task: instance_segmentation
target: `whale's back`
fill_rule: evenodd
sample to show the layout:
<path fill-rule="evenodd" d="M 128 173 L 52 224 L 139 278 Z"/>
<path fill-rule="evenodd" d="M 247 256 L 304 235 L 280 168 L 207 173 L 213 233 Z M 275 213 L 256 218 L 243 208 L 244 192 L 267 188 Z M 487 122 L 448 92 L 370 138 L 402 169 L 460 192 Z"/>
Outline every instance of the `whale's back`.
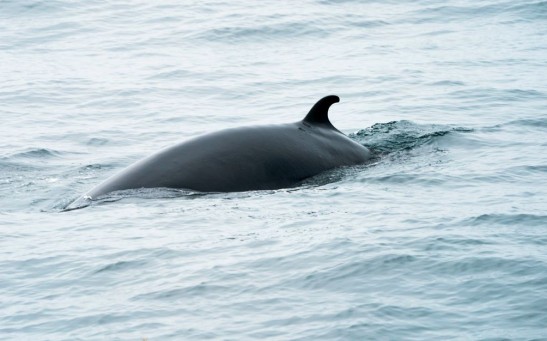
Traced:
<path fill-rule="evenodd" d="M 177 188 L 208 192 L 224 192 L 275 189 L 295 186 L 304 179 L 336 167 L 362 163 L 370 158 L 370 152 L 365 148 L 334 129 L 311 125 L 304 121 L 290 124 L 236 128 L 208 134 L 198 137 L 163 150 L 132 165 L 86 194 L 92 198 L 117 190 L 158 187 Z"/>

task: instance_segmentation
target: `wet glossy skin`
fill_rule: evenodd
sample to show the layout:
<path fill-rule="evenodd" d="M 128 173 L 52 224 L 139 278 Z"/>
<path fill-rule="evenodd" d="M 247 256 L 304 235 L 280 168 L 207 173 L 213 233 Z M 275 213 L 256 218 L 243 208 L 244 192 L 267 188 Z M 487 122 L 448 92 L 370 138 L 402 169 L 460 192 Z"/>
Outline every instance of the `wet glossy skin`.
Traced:
<path fill-rule="evenodd" d="M 163 150 L 135 163 L 85 194 L 92 199 L 116 190 L 162 187 L 186 189 L 207 192 L 229 192 L 286 188 L 296 186 L 303 180 L 333 168 L 364 163 L 371 158 L 369 150 L 346 136 L 333 127 L 328 120 L 327 112 L 332 103 L 338 102 L 338 96 L 328 96 L 318 102 L 303 121 L 287 124 L 244 127 L 219 131 L 194 138 Z"/>

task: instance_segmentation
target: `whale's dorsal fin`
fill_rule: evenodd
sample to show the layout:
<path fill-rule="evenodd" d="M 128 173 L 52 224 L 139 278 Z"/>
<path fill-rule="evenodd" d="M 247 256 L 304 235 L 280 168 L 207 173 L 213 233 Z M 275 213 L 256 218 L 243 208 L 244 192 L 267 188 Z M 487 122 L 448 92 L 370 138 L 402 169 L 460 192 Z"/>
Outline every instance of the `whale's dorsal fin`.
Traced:
<path fill-rule="evenodd" d="M 311 109 L 304 119 L 303 122 L 311 124 L 320 124 L 328 126 L 334 128 L 330 122 L 328 116 L 328 111 L 331 105 L 340 101 L 339 97 L 334 95 L 330 95 L 323 98 L 318 101 Z"/>

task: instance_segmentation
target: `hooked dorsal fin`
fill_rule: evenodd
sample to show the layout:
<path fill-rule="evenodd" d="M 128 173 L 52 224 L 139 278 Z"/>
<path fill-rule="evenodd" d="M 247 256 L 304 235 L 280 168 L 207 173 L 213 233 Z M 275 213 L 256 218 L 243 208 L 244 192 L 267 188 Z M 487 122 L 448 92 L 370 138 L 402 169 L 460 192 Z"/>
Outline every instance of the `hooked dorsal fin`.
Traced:
<path fill-rule="evenodd" d="M 331 105 L 340 101 L 339 97 L 334 95 L 330 95 L 325 97 L 321 99 L 314 105 L 306 116 L 303 121 L 310 124 L 319 124 L 326 125 L 330 127 L 333 127 L 329 120 L 328 115 L 328 111 Z"/>

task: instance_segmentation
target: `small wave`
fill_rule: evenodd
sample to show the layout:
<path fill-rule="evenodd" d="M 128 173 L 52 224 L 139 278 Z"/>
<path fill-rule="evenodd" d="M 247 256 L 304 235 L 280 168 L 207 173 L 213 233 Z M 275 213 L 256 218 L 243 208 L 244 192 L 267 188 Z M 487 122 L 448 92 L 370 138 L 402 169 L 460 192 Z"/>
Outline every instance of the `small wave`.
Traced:
<path fill-rule="evenodd" d="M 306 273 L 301 276 L 292 279 L 291 284 L 309 289 L 346 287 L 349 288 L 353 287 L 358 281 L 374 274 L 379 274 L 390 275 L 400 269 L 412 267 L 421 262 L 421 258 L 408 254 L 389 253 L 383 254 L 369 258 L 366 262 L 360 261 L 344 263 L 324 271 L 310 273 Z"/>
<path fill-rule="evenodd" d="M 538 174 L 543 175 L 543 173 L 547 173 L 547 165 L 527 165 L 523 166 L 515 166 L 508 168 L 504 171 L 504 173 L 521 175 L 525 175 L 528 176 L 534 174 Z"/>
<path fill-rule="evenodd" d="M 547 165 L 539 165 L 537 166 L 525 166 L 524 169 L 529 172 L 546 173 L 547 173 Z"/>
<path fill-rule="evenodd" d="M 197 39 L 215 42 L 234 42 L 278 40 L 282 38 L 313 37 L 321 38 L 328 36 L 328 31 L 308 23 L 302 22 L 300 23 L 281 23 L 269 25 L 258 25 L 250 27 L 228 27 L 216 28 L 204 31 L 194 37 Z"/>
<path fill-rule="evenodd" d="M 514 226 L 526 226 L 543 227 L 547 226 L 547 216 L 543 215 L 525 214 L 483 214 L 478 216 L 465 219 L 462 223 L 462 225 L 479 226 L 485 225 L 489 226 L 493 225 Z"/>
<path fill-rule="evenodd" d="M 180 79 L 184 79 L 190 77 L 198 77 L 202 74 L 185 70 L 179 69 L 177 70 L 165 71 L 159 72 L 148 77 L 147 79 L 152 80 L 159 80 Z"/>
<path fill-rule="evenodd" d="M 103 266 L 93 273 L 97 274 L 105 272 L 112 272 L 110 271 L 116 272 L 139 267 L 147 263 L 144 261 L 120 261 L 112 263 Z"/>
<path fill-rule="evenodd" d="M 69 3 L 62 1 L 57 1 L 53 0 L 49 1 L 43 0 L 11 0 L 6 1 L 2 1 L 2 14 L 5 15 L 31 16 L 42 15 L 46 15 L 63 10 Z"/>
<path fill-rule="evenodd" d="M 473 256 L 450 261 L 437 261 L 429 264 L 428 269 L 437 273 L 441 274 L 462 276 L 489 273 L 497 273 L 502 272 L 508 274 L 523 276 L 534 275 L 538 266 L 537 267 L 529 260 L 516 259 L 501 257 L 481 257 Z"/>
<path fill-rule="evenodd" d="M 497 3 L 493 4 L 483 5 L 478 2 L 467 6 L 445 5 L 434 6 L 428 7 L 414 11 L 409 17 L 412 22 L 416 23 L 439 22 L 445 22 L 443 23 L 459 20 L 469 20 L 473 18 L 496 15 L 505 12 L 508 6 L 507 4 L 501 4 Z"/>
<path fill-rule="evenodd" d="M 372 28 L 385 26 L 390 24 L 386 21 L 380 20 L 372 20 L 374 19 L 365 20 L 359 19 L 361 20 L 357 20 L 350 22 L 350 25 L 361 28 Z"/>
<path fill-rule="evenodd" d="M 547 18 L 547 1 L 536 1 L 536 2 L 520 4 L 515 5 L 508 8 L 509 11 L 516 13 L 520 15 L 526 19 L 532 19 L 534 20 Z"/>
<path fill-rule="evenodd" d="M 109 139 L 105 138 L 90 138 L 87 142 L 86 144 L 90 146 L 101 146 L 106 144 L 109 143 Z"/>
<path fill-rule="evenodd" d="M 430 83 L 427 85 L 436 86 L 464 86 L 465 84 L 465 83 L 461 81 L 447 80 L 441 80 L 443 81 L 438 81 Z"/>
<path fill-rule="evenodd" d="M 488 4 L 483 4 L 480 2 L 473 2 L 468 5 L 447 5 L 431 6 L 414 11 L 409 17 L 411 22 L 416 23 L 443 22 L 443 23 L 457 21 L 468 21 L 477 18 L 491 18 L 495 17 L 504 18 L 515 18 L 519 21 L 523 21 L 542 20 L 547 18 L 547 1 L 537 1 L 528 3 L 516 4 L 512 1 L 507 1 Z"/>
<path fill-rule="evenodd" d="M 14 159 L 23 158 L 25 159 L 30 158 L 34 159 L 51 158 L 60 157 L 63 153 L 59 151 L 54 150 L 45 148 L 32 148 L 17 153 L 2 157 L 0 159 Z"/>
<path fill-rule="evenodd" d="M 35 170 L 39 168 L 38 167 L 24 163 L 20 163 L 6 160 L 0 158 L 0 171 L 7 173 L 7 172 L 11 172 L 16 173 Z"/>
<path fill-rule="evenodd" d="M 510 121 L 506 123 L 497 126 L 495 127 L 510 126 L 521 126 L 539 128 L 543 128 L 541 129 L 547 128 L 547 119 L 541 119 L 532 118 L 528 119 L 522 119 Z"/>
<path fill-rule="evenodd" d="M 126 199 L 153 199 L 186 198 L 194 198 L 204 196 L 211 193 L 205 193 L 187 190 L 171 188 L 140 188 L 138 189 L 132 189 L 115 191 L 98 198 L 91 198 L 87 196 L 79 196 L 74 199 L 64 203 L 60 210 L 64 212 L 67 212 L 84 208 L 91 206 L 100 205 L 115 202 Z"/>
<path fill-rule="evenodd" d="M 472 129 L 439 125 L 420 125 L 407 121 L 394 121 L 386 123 L 379 123 L 350 135 L 350 136 L 377 153 L 390 153 L 398 151 L 413 149 L 422 145 L 430 143 L 439 138 L 452 133 L 459 133 L 472 132 Z"/>
<path fill-rule="evenodd" d="M 203 296 L 214 294 L 219 294 L 226 291 L 228 288 L 224 286 L 214 285 L 209 284 L 205 283 L 199 283 L 199 284 L 188 286 L 181 288 L 166 290 L 157 291 L 139 295 L 132 298 L 134 300 L 158 300 L 162 301 L 169 300 L 185 300 L 189 297 L 192 297 L 196 295 Z"/>
<path fill-rule="evenodd" d="M 481 103 L 489 103 L 492 105 L 498 103 L 504 103 L 505 106 L 507 102 L 521 102 L 525 101 L 527 102 L 535 100 L 543 101 L 545 97 L 545 93 L 531 89 L 504 89 L 482 88 L 474 88 L 472 89 L 460 89 L 450 92 L 449 95 L 460 101 L 464 101 L 474 103 L 478 102 Z"/>
<path fill-rule="evenodd" d="M 405 173 L 403 174 L 393 174 L 384 176 L 372 177 L 365 177 L 360 181 L 365 183 L 404 184 L 421 184 L 427 186 L 436 186 L 443 185 L 454 179 L 445 175 L 434 177 L 422 174 L 413 174 Z"/>

